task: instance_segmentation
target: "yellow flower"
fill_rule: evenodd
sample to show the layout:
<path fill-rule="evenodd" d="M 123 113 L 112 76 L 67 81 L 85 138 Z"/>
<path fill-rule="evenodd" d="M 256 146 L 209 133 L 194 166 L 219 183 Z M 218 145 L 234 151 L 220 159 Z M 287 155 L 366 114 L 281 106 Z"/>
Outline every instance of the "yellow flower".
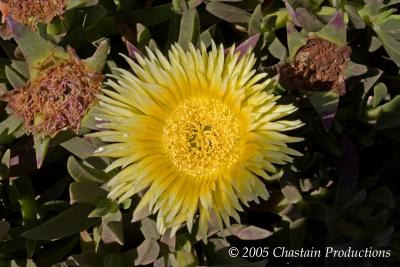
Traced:
<path fill-rule="evenodd" d="M 106 83 L 111 89 L 103 89 L 104 95 L 99 96 L 100 104 L 97 119 L 103 122 L 98 126 L 105 130 L 92 134 L 105 142 L 113 143 L 100 148 L 96 155 L 118 158 L 105 171 L 122 168 L 108 183 L 110 189 L 109 198 L 123 201 L 141 191 L 148 189 L 135 210 L 134 219 L 147 210 L 157 214 L 157 226 L 160 233 L 170 228 L 172 236 L 185 222 L 190 232 L 195 218 L 199 215 L 199 236 L 206 240 L 209 223 L 215 222 L 219 227 L 230 226 L 230 216 L 239 221 L 238 211 L 242 211 L 242 204 L 248 206 L 249 201 L 258 201 L 258 197 L 268 200 L 269 194 L 260 177 L 268 179 L 270 174 L 276 172 L 275 164 L 281 165 L 292 161 L 291 154 L 299 157 L 300 153 L 288 147 L 286 143 L 299 142 L 302 138 L 290 137 L 280 132 L 298 128 L 302 125 L 301 121 L 280 120 L 297 109 L 292 105 L 278 105 L 275 101 L 279 98 L 263 90 L 271 83 L 265 73 L 257 74 L 252 68 L 256 61 L 254 55 L 235 53 L 232 47 L 226 54 L 222 45 L 218 48 L 214 45 L 209 53 L 204 46 L 197 50 L 193 45 L 186 53 L 179 45 L 172 46 L 167 58 L 159 51 L 152 52 L 148 49 L 148 59 L 136 54 L 138 64 L 124 55 L 134 74 L 124 69 L 117 69 L 118 74 Z"/>

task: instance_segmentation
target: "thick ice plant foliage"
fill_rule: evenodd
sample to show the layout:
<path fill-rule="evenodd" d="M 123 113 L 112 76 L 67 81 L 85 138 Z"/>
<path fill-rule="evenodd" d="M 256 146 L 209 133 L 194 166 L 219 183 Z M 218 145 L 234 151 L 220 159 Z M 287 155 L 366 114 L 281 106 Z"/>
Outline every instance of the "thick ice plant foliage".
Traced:
<path fill-rule="evenodd" d="M 241 54 L 232 48 L 226 54 L 222 45 L 217 48 L 214 44 L 210 52 L 202 45 L 200 50 L 192 46 L 186 52 L 178 45 L 173 45 L 166 58 L 158 49 L 154 52 L 147 50 L 149 56 L 145 59 L 136 53 L 137 62 L 125 57 L 134 73 L 121 69 L 117 69 L 118 74 L 106 82 L 109 87 L 100 98 L 98 119 L 103 122 L 98 126 L 103 130 L 93 134 L 103 141 L 112 143 L 100 148 L 96 155 L 118 158 L 107 168 L 107 172 L 120 167 L 119 173 L 109 181 L 110 192 L 108 197 L 122 201 L 147 188 L 135 211 L 134 219 L 147 210 L 157 215 L 158 230 L 162 233 L 170 228 L 172 236 L 185 222 L 190 232 L 196 217 L 199 222 L 198 234 L 205 240 L 207 236 L 208 224 L 213 222 L 222 227 L 229 226 L 231 216 L 239 222 L 238 211 L 243 211 L 242 206 L 259 198 L 268 199 L 269 195 L 262 179 L 277 171 L 275 166 L 292 161 L 291 154 L 299 157 L 300 153 L 288 147 L 286 143 L 299 142 L 301 138 L 291 137 L 282 133 L 302 126 L 301 120 L 281 120 L 287 115 L 297 110 L 293 105 L 279 105 L 275 102 L 279 97 L 263 91 L 270 82 L 265 73 L 257 74 L 253 67 L 256 59 L 252 53 Z"/>

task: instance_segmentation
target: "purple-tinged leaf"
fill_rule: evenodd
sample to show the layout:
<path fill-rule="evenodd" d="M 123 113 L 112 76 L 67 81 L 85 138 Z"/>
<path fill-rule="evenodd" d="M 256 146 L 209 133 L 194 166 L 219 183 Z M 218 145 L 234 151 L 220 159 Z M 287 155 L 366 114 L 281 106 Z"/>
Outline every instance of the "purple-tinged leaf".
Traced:
<path fill-rule="evenodd" d="M 145 218 L 141 220 L 141 225 L 140 229 L 145 239 L 152 239 L 157 240 L 160 238 L 160 234 L 158 233 L 157 226 L 155 221 L 149 218 Z"/>
<path fill-rule="evenodd" d="M 143 53 L 134 45 L 130 42 L 126 40 L 125 42 L 125 46 L 126 45 L 129 57 L 133 59 L 136 59 L 136 54 L 141 55 L 139 56 L 143 56 Z"/>
<path fill-rule="evenodd" d="M 250 226 L 243 225 L 237 224 L 235 224 L 230 227 L 228 231 L 233 235 L 243 240 L 257 240 L 264 239 L 272 235 L 273 233 L 265 229 L 250 225 Z"/>
<path fill-rule="evenodd" d="M 241 43 L 235 50 L 235 52 L 240 52 L 241 55 L 245 55 L 248 51 L 254 49 L 255 45 L 256 46 L 260 36 L 260 33 L 258 33 L 250 37 Z"/>
<path fill-rule="evenodd" d="M 346 46 L 346 26 L 344 20 L 343 14 L 341 11 L 337 11 L 333 16 L 326 26 L 323 27 L 320 31 L 315 33 L 319 37 L 337 44 L 339 45 Z"/>
<path fill-rule="evenodd" d="M 117 243 L 121 245 L 125 244 L 124 243 L 124 239 L 122 221 L 111 221 L 109 222 L 103 221 L 101 225 L 101 240 L 102 240 L 104 244 Z"/>
<path fill-rule="evenodd" d="M 296 203 L 303 199 L 301 193 L 296 186 L 290 183 L 285 183 L 287 184 L 281 184 L 281 191 L 285 198 L 286 203 Z"/>
<path fill-rule="evenodd" d="M 298 20 L 297 17 L 296 13 L 294 9 L 287 0 L 284 0 L 285 5 L 286 9 L 287 10 L 290 17 L 291 17 L 292 21 L 296 26 L 300 27 L 302 26 Z"/>
<path fill-rule="evenodd" d="M 296 17 L 298 21 L 299 21 L 302 28 L 309 32 L 315 32 L 321 30 L 324 26 L 316 16 L 315 14 L 302 7 L 298 7 L 297 9 L 296 7 Z"/>
<path fill-rule="evenodd" d="M 171 237 L 171 233 L 170 230 L 167 230 L 161 237 L 160 241 L 168 246 L 168 247 L 171 252 L 175 251 L 176 245 L 176 235 L 175 235 Z"/>
<path fill-rule="evenodd" d="M 309 99 L 311 103 L 320 116 L 326 132 L 328 132 L 332 125 L 334 118 L 336 114 L 339 102 L 339 96 L 336 92 L 332 91 L 327 91 L 325 92 L 315 92 L 310 95 Z"/>
<path fill-rule="evenodd" d="M 138 255 L 134 262 L 135 266 L 140 265 L 145 265 L 150 264 L 156 261 L 158 257 L 160 250 L 160 248 L 156 240 L 150 239 L 145 239 L 141 245 L 137 248 Z"/>

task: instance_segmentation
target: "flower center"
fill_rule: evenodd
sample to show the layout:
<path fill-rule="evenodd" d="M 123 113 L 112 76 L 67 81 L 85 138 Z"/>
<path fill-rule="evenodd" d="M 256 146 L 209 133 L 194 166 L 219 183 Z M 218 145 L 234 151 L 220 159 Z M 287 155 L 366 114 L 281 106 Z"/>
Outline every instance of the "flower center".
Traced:
<path fill-rule="evenodd" d="M 238 118 L 221 102 L 214 99 L 198 98 L 193 98 L 186 101 L 177 107 L 166 121 L 163 131 L 162 142 L 164 146 L 166 153 L 174 166 L 184 174 L 195 177 L 211 175 L 231 167 L 236 161 L 239 155 L 240 130 Z"/>

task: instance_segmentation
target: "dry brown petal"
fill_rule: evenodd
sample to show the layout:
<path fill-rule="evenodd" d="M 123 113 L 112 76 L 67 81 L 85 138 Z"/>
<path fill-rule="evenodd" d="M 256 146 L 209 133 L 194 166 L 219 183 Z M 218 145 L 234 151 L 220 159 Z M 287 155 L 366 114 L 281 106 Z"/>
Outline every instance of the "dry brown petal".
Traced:
<path fill-rule="evenodd" d="M 341 46 L 323 39 L 317 37 L 313 37 L 308 40 L 306 45 L 299 49 L 292 63 L 285 64 L 279 67 L 280 79 L 280 83 L 285 87 L 289 89 L 299 89 L 317 91 L 324 91 L 333 90 L 341 95 L 345 94 L 345 80 L 344 71 L 350 59 L 351 49 L 346 46 Z"/>
<path fill-rule="evenodd" d="M 33 29 L 35 29 L 38 23 L 41 22 L 47 23 L 51 22 L 54 17 L 63 15 L 66 6 L 67 0 L 3 0 L 0 3 L 0 10 L 2 14 L 3 18 L 3 23 L 6 16 L 10 15 L 14 20 L 22 24 L 30 26 Z"/>
<path fill-rule="evenodd" d="M 77 58 L 71 56 L 71 61 L 55 62 L 53 58 L 49 60 L 50 66 L 41 72 L 39 77 L 34 81 L 21 88 L 14 89 L 2 98 L 9 102 L 8 103 L 13 112 L 24 120 L 24 126 L 28 133 L 37 134 L 48 137 L 54 136 L 55 134 L 64 129 L 78 130 L 82 118 L 100 90 L 103 76 L 90 70 Z"/>

